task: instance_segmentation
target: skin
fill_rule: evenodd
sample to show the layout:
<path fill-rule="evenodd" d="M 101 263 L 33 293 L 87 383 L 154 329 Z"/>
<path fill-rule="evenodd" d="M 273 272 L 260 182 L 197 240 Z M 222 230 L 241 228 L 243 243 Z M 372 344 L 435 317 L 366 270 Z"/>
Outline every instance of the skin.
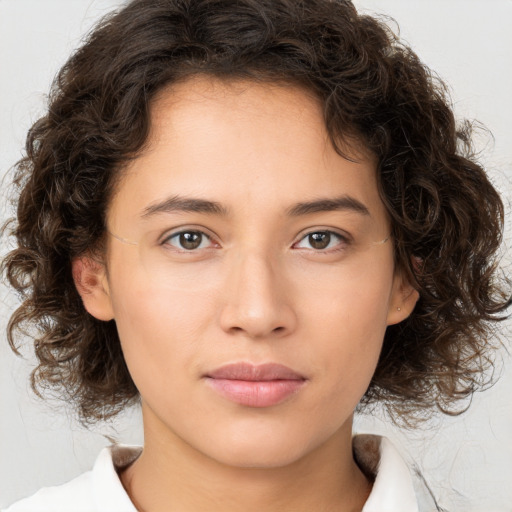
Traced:
<path fill-rule="evenodd" d="M 146 150 L 128 165 L 108 209 L 107 223 L 111 233 L 103 266 L 84 256 L 74 262 L 75 279 L 87 310 L 98 319 L 116 321 L 127 365 L 141 395 L 145 437 L 144 451 L 139 459 L 121 474 L 122 482 L 140 511 L 249 511 L 353 511 L 362 509 L 371 487 L 353 459 L 351 448 L 352 415 L 374 372 L 387 325 L 400 322 L 412 312 L 418 293 L 395 271 L 389 221 L 378 192 L 373 158 L 352 146 L 355 163 L 338 156 L 328 139 L 319 102 L 299 88 L 246 82 L 227 83 L 205 78 L 197 78 L 162 91 L 152 105 L 152 128 Z M 232 402 L 208 386 L 204 376 L 224 364 L 243 361 L 255 364 L 273 362 L 285 365 L 304 377 L 304 386 L 283 401 L 270 407 L 250 407 Z M 168 199 L 178 196 L 210 201 L 220 205 L 221 212 L 171 210 Z M 300 203 L 344 197 L 341 208 L 290 215 L 290 209 Z M 197 249 L 183 249 L 176 231 L 203 231 L 205 235 Z M 332 232 L 327 248 L 313 247 L 309 233 L 319 233 L 325 239 L 327 230 Z M 347 206 L 347 196 L 364 206 L 365 212 Z"/>

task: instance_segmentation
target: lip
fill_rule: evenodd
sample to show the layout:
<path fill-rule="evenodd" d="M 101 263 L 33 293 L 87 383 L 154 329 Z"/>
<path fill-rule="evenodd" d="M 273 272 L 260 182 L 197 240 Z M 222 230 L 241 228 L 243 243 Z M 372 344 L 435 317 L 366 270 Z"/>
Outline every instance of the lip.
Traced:
<path fill-rule="evenodd" d="M 271 363 L 256 365 L 241 362 L 225 365 L 205 375 L 206 382 L 213 390 L 225 398 L 240 405 L 259 408 L 268 407 L 280 404 L 297 393 L 303 387 L 307 380 L 304 376 L 281 364 Z"/>

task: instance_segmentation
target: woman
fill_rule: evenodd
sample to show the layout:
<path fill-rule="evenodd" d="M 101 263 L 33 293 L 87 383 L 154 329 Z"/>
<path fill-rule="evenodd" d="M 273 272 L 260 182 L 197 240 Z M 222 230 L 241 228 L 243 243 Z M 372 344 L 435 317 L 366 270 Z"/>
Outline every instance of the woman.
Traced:
<path fill-rule="evenodd" d="M 41 363 L 33 377 L 36 385 L 54 385 L 77 404 L 83 421 L 103 420 L 140 399 L 146 440 L 143 449 L 113 447 L 100 455 L 95 470 L 60 488 L 44 490 L 8 510 L 362 510 L 418 510 L 413 481 L 388 440 L 352 437 L 353 410 L 383 399 L 395 416 L 406 419 L 433 406 L 449 412 L 459 398 L 468 398 L 478 384 L 493 322 L 502 317 L 508 302 L 494 265 L 503 222 L 503 204 L 481 168 L 460 152 L 460 142 L 468 142 L 468 132 L 458 131 L 443 91 L 409 49 L 372 18 L 360 16 L 348 1 L 136 1 L 102 23 L 63 69 L 56 83 L 48 113 L 30 132 L 26 158 L 18 164 L 19 206 L 15 233 L 19 245 L 4 261 L 8 278 L 26 300 L 12 317 L 9 334 L 13 348 L 16 328 L 29 324 L 40 327 L 34 343 Z"/>

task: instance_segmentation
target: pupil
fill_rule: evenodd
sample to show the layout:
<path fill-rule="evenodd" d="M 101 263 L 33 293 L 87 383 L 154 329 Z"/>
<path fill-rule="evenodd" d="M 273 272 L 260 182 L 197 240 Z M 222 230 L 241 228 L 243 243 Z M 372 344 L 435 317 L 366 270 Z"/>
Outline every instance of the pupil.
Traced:
<path fill-rule="evenodd" d="M 200 233 L 190 232 L 187 232 L 180 234 L 180 243 L 183 248 L 190 250 L 195 249 L 200 246 L 202 237 Z"/>
<path fill-rule="evenodd" d="M 328 233 L 324 233 L 318 232 L 320 233 L 313 233 L 309 235 L 309 240 L 312 247 L 316 249 L 324 249 L 329 246 L 330 240 L 330 234 Z"/>

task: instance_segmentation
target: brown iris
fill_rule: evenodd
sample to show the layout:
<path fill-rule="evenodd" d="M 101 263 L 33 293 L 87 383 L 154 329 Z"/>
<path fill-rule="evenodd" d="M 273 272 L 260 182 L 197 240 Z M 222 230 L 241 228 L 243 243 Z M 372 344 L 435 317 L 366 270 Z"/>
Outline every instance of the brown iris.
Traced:
<path fill-rule="evenodd" d="M 190 250 L 197 249 L 201 244 L 203 237 L 202 233 L 190 231 L 191 232 L 184 232 L 179 234 L 179 241 L 181 246 L 185 249 Z"/>
<path fill-rule="evenodd" d="M 330 243 L 331 239 L 331 234 L 327 232 L 316 232 L 308 235 L 308 239 L 311 246 L 316 249 L 324 249 L 328 247 Z"/>

